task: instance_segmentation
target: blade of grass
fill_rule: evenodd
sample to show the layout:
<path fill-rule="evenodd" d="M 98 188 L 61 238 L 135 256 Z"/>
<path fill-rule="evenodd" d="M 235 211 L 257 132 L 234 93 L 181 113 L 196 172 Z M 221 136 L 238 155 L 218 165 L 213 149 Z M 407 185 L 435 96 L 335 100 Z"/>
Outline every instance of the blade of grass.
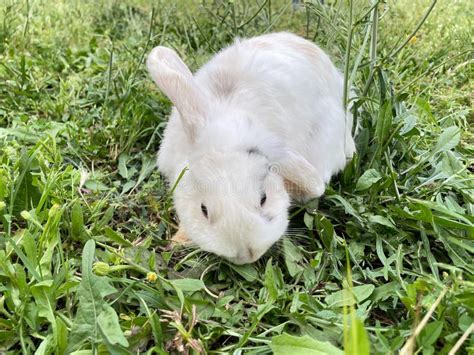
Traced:
<path fill-rule="evenodd" d="M 449 352 L 448 355 L 455 355 L 472 332 L 474 332 L 474 323 L 472 323 L 469 327 L 463 334 L 453 347 Z"/>
<path fill-rule="evenodd" d="M 402 348 L 399 353 L 401 355 L 410 355 L 414 353 L 414 349 L 416 341 L 416 339 L 428 322 L 434 312 L 450 288 L 446 287 L 440 292 L 439 295 L 419 324 L 418 324 L 410 337 Z"/>

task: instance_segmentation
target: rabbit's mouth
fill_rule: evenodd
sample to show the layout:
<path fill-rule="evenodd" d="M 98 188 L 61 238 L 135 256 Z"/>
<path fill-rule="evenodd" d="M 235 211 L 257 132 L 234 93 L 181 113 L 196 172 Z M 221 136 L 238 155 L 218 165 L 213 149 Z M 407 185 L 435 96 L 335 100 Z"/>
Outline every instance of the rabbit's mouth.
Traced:
<path fill-rule="evenodd" d="M 232 258 L 225 258 L 232 263 L 237 265 L 241 265 L 250 264 L 259 259 L 257 258 L 251 259 L 247 258 L 243 258 L 236 257 Z"/>

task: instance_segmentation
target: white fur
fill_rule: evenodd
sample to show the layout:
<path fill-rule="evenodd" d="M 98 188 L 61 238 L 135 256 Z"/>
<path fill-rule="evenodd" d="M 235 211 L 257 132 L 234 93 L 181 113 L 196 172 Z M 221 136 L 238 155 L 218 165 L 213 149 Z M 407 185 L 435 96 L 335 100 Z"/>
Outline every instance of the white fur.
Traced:
<path fill-rule="evenodd" d="M 352 116 L 345 112 L 342 104 L 343 78 L 325 53 L 316 45 L 290 33 L 274 33 L 236 42 L 216 55 L 193 76 L 175 52 L 165 47 L 156 47 L 149 55 L 147 63 L 152 78 L 175 105 L 169 120 L 158 156 L 158 167 L 170 183 L 174 183 L 183 170 L 188 168 L 174 191 L 175 206 L 182 226 L 189 238 L 202 248 L 241 264 L 255 261 L 284 234 L 288 224 L 288 209 L 291 197 L 304 200 L 321 196 L 332 175 L 341 170 L 354 153 L 355 147 L 351 134 Z M 201 204 L 207 206 L 208 218 L 203 215 Z M 262 208 L 260 201 L 265 191 L 267 198 Z"/>

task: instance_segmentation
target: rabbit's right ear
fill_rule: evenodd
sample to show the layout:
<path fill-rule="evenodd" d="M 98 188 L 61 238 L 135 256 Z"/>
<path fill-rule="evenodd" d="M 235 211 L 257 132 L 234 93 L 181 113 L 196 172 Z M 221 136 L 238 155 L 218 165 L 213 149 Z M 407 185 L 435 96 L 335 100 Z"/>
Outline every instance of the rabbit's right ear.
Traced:
<path fill-rule="evenodd" d="M 148 56 L 146 63 L 151 76 L 156 84 L 166 95 L 170 99 L 177 109 L 180 115 L 185 131 L 192 142 L 194 140 L 199 130 L 205 123 L 205 116 L 208 105 L 208 100 L 204 93 L 199 88 L 190 70 L 177 54 L 176 52 L 169 48 L 160 46 L 154 48 Z"/>
<path fill-rule="evenodd" d="M 300 201 L 305 202 L 313 198 L 321 196 L 325 190 L 325 185 L 317 169 L 312 165 L 301 155 L 289 149 L 285 149 L 277 156 L 273 157 L 273 164 L 270 169 L 279 173 L 285 180 L 285 186 L 289 194 L 294 198 Z"/>

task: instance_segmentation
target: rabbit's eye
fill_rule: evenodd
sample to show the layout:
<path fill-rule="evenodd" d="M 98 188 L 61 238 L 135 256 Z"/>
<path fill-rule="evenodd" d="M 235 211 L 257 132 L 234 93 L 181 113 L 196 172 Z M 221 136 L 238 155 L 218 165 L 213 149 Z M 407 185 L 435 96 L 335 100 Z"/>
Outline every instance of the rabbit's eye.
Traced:
<path fill-rule="evenodd" d="M 265 193 L 263 193 L 263 194 L 261 197 L 260 204 L 263 208 L 264 203 L 265 205 L 266 199 L 267 197 Z"/>
<path fill-rule="evenodd" d="M 207 219 L 208 217 L 208 212 L 207 207 L 203 204 L 201 204 L 201 210 L 203 214 Z"/>

